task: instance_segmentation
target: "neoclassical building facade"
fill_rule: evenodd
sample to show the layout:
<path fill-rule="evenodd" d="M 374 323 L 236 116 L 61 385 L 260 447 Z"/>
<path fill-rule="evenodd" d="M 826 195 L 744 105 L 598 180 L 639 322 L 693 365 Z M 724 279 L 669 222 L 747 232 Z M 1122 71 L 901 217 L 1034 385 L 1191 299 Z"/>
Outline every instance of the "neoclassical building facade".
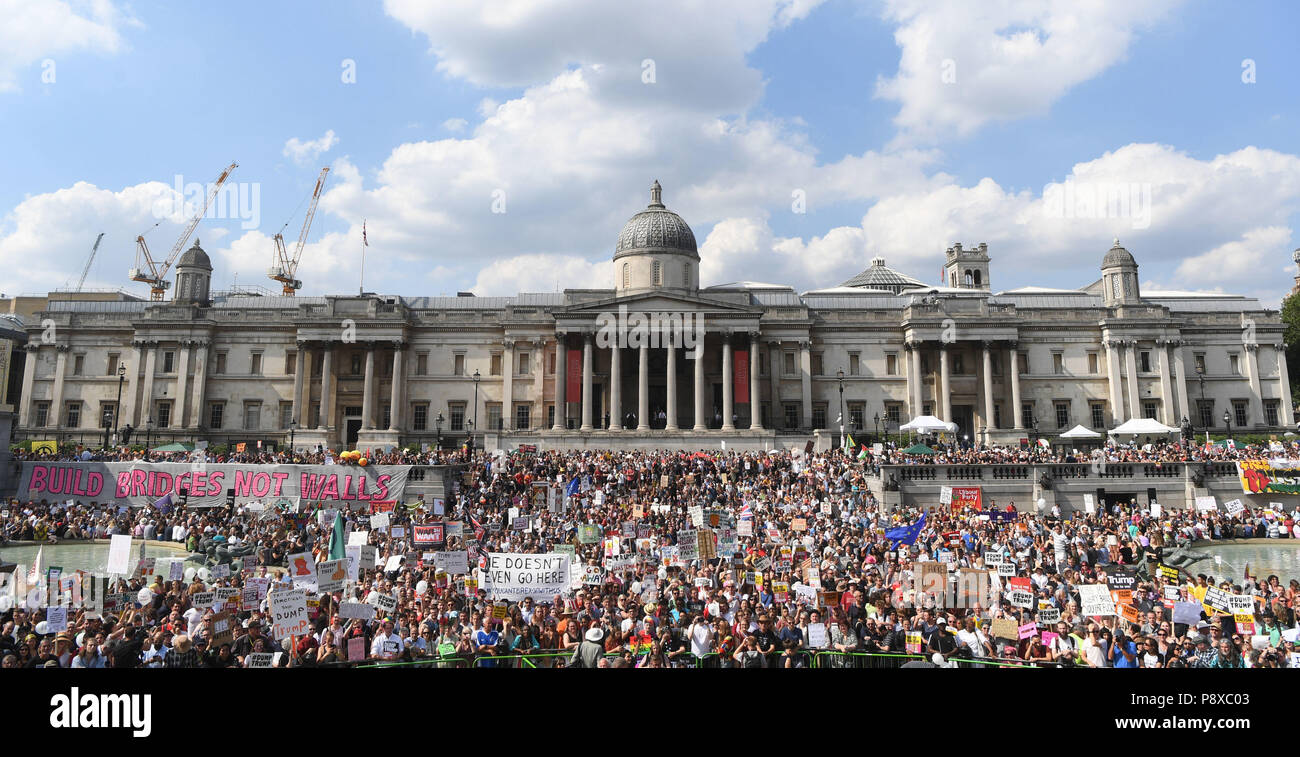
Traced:
<path fill-rule="evenodd" d="M 842 285 L 800 293 L 788 286 L 747 281 L 700 287 L 697 242 L 687 222 L 666 207 L 657 181 L 646 209 L 631 218 L 616 239 L 609 287 L 507 297 L 245 296 L 210 292 L 212 264 L 197 242 L 178 262 L 176 296 L 170 303 L 54 301 L 30 323 L 18 421 L 18 438 L 87 438 L 126 423 L 168 438 L 336 448 L 460 443 L 470 436 L 490 448 L 540 447 L 764 447 L 802 445 L 812 435 L 833 436 L 842 424 L 860 437 L 892 431 L 915 416 L 934 415 L 959 425 L 958 435 L 980 443 L 1015 444 L 1082 425 L 1102 433 L 1136 416 L 1213 431 L 1284 432 L 1294 424 L 1279 314 L 1252 298 L 1214 293 L 1140 291 L 1137 260 L 1117 242 L 1101 255 L 1099 280 L 1077 289 L 1022 288 L 994 293 L 987 245 L 946 250 L 945 286 L 930 286 L 887 267 L 881 257 Z"/>

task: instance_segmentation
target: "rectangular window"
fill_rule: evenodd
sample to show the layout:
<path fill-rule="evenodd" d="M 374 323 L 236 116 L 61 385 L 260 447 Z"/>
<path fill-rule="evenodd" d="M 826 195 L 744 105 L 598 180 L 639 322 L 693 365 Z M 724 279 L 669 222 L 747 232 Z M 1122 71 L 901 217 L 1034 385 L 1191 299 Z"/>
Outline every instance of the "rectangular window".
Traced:
<path fill-rule="evenodd" d="M 320 402 L 316 401 L 311 404 L 310 423 L 311 427 L 319 428 L 324 426 L 321 421 L 320 406 Z"/>
<path fill-rule="evenodd" d="M 113 428 L 116 416 L 116 405 L 112 402 L 101 403 L 101 427 L 106 428 Z"/>
<path fill-rule="evenodd" d="M 518 430 L 528 430 L 530 427 L 531 413 L 531 404 L 527 403 L 517 403 L 515 407 L 515 428 Z"/>
<path fill-rule="evenodd" d="M 1264 404 L 1265 417 L 1267 425 L 1275 427 L 1279 425 L 1278 420 L 1279 415 L 1278 410 L 1278 400 L 1266 400 Z"/>
<path fill-rule="evenodd" d="M 789 403 L 784 405 L 784 420 L 785 428 L 791 429 L 799 427 L 799 415 L 800 407 L 796 404 Z"/>
<path fill-rule="evenodd" d="M 465 375 L 465 354 L 456 354 L 454 357 L 453 375 L 460 376 Z"/>
<path fill-rule="evenodd" d="M 390 428 L 392 425 L 392 409 L 391 404 L 385 404 L 383 408 L 381 428 Z"/>
<path fill-rule="evenodd" d="M 517 355 L 518 368 L 517 369 L 517 375 L 526 376 L 531 374 L 531 353 L 527 352 L 519 352 Z"/>
<path fill-rule="evenodd" d="M 171 417 L 172 403 L 169 401 L 159 401 L 157 405 L 154 418 L 157 428 L 162 429 L 171 427 Z"/>
<path fill-rule="evenodd" d="M 886 354 L 886 375 L 898 375 L 898 355 L 895 353 Z"/>
<path fill-rule="evenodd" d="M 75 355 L 74 360 L 73 375 L 79 376 L 83 375 L 84 365 L 84 355 Z"/>
<path fill-rule="evenodd" d="M 244 420 L 243 429 L 247 431 L 255 431 L 260 430 L 261 424 L 260 418 L 261 406 L 261 402 L 244 402 Z"/>
<path fill-rule="evenodd" d="M 1214 400 L 1199 400 L 1198 404 L 1200 420 L 1200 425 L 1203 429 L 1207 429 L 1213 426 L 1213 416 Z"/>
<path fill-rule="evenodd" d="M 1249 423 L 1248 410 L 1248 406 L 1246 401 L 1234 400 L 1233 404 L 1235 419 L 1235 425 L 1240 428 L 1246 427 Z"/>
<path fill-rule="evenodd" d="M 296 421 L 293 417 L 293 402 L 281 402 L 279 406 L 280 416 L 280 428 L 287 429 L 290 427 L 290 423 Z"/>
<path fill-rule="evenodd" d="M 886 426 L 891 425 L 897 426 L 900 423 L 902 415 L 902 403 L 886 403 L 885 407 L 886 415 L 885 420 Z"/>
<path fill-rule="evenodd" d="M 1069 428 L 1070 412 L 1070 402 L 1055 402 L 1054 406 L 1057 428 L 1064 429 Z"/>
<path fill-rule="evenodd" d="M 163 360 L 162 373 L 173 373 L 175 369 L 175 351 L 164 351 L 163 356 Z"/>
<path fill-rule="evenodd" d="M 350 356 L 350 376 L 361 376 L 363 369 L 363 358 L 361 354 L 353 352 Z"/>
<path fill-rule="evenodd" d="M 795 361 L 795 354 L 792 352 L 785 352 L 783 358 L 783 373 L 788 376 L 796 374 Z"/>
<path fill-rule="evenodd" d="M 1034 406 L 1032 402 L 1028 403 L 1023 403 L 1021 408 L 1022 418 L 1022 425 L 1026 428 L 1032 428 L 1035 421 L 1034 410 Z"/>
<path fill-rule="evenodd" d="M 848 407 L 849 419 L 849 425 L 856 430 L 864 428 L 864 414 L 865 406 L 861 403 L 849 403 Z"/>
<path fill-rule="evenodd" d="M 1024 352 L 1017 353 L 1018 365 L 1018 370 L 1019 374 L 1029 374 L 1029 368 L 1028 353 Z"/>
<path fill-rule="evenodd" d="M 1143 401 L 1142 404 L 1143 414 L 1144 418 L 1151 419 L 1157 419 L 1157 413 L 1158 403 L 1151 401 Z"/>
<path fill-rule="evenodd" d="M 502 357 L 501 353 L 494 353 L 491 355 L 490 366 L 490 375 L 497 376 L 502 375 Z"/>
<path fill-rule="evenodd" d="M 547 373 L 554 375 L 556 371 L 557 349 L 552 349 L 547 352 L 548 369 Z"/>
<path fill-rule="evenodd" d="M 417 354 L 416 359 L 416 368 L 415 375 L 422 376 L 428 375 L 428 352 L 422 352 Z"/>
<path fill-rule="evenodd" d="M 256 352 L 251 354 L 250 367 L 250 375 L 262 375 L 262 354 Z"/>
<path fill-rule="evenodd" d="M 1230 364 L 1230 372 L 1234 375 L 1241 375 L 1240 368 L 1240 362 L 1238 354 L 1232 354 L 1229 356 Z"/>
<path fill-rule="evenodd" d="M 760 351 L 759 368 L 759 376 L 768 376 L 768 363 L 769 355 L 767 351 Z"/>
<path fill-rule="evenodd" d="M 416 431 L 423 431 L 427 429 L 429 407 L 427 403 L 417 403 L 412 405 L 412 428 Z"/>
<path fill-rule="evenodd" d="M 219 430 L 223 428 L 224 410 L 224 403 L 220 402 L 214 402 L 209 405 L 209 421 L 208 425 L 210 430 Z"/>
<path fill-rule="evenodd" d="M 1206 374 L 1206 366 L 1205 353 L 1195 353 L 1194 358 L 1194 362 L 1195 372 L 1198 374 Z"/>
<path fill-rule="evenodd" d="M 555 407 L 554 403 L 548 403 L 546 406 L 546 428 L 553 428 L 555 424 Z"/>
<path fill-rule="evenodd" d="M 449 427 L 451 431 L 463 431 L 465 428 L 465 419 L 466 403 L 462 402 L 448 403 L 448 410 L 450 425 Z"/>
<path fill-rule="evenodd" d="M 827 404 L 819 402 L 814 404 L 812 418 L 814 428 L 827 428 Z"/>
<path fill-rule="evenodd" d="M 823 357 L 822 353 L 812 353 L 810 357 L 810 367 L 811 375 L 817 376 L 824 375 L 823 366 Z M 823 426 L 814 426 L 819 428 Z"/>
<path fill-rule="evenodd" d="M 953 353 L 952 358 L 952 373 L 955 375 L 965 375 L 967 374 L 964 362 L 964 355 L 958 351 Z"/>
<path fill-rule="evenodd" d="M 929 403 L 924 403 L 922 406 L 922 415 L 933 415 L 932 407 Z"/>
<path fill-rule="evenodd" d="M 81 402 L 77 401 L 67 403 L 66 416 L 66 422 L 65 424 L 67 428 L 76 428 L 80 427 L 81 417 Z M 1277 408 L 1274 405 L 1274 415 Z"/>
<path fill-rule="evenodd" d="M 1145 373 L 1151 372 L 1151 353 L 1148 351 L 1143 351 L 1139 353 L 1140 360 L 1139 367 L 1139 371 Z"/>
<path fill-rule="evenodd" d="M 1089 373 L 1094 375 L 1099 373 L 1099 357 L 1097 352 L 1088 352 L 1088 369 Z"/>
<path fill-rule="evenodd" d="M 106 370 L 106 375 L 112 376 L 117 374 L 119 358 L 119 354 L 115 353 L 111 353 L 107 355 Z"/>
<path fill-rule="evenodd" d="M 1090 405 L 1091 415 L 1091 424 L 1092 428 L 1097 429 L 1105 428 L 1106 425 L 1104 413 L 1104 405 L 1101 403 L 1093 403 Z"/>
<path fill-rule="evenodd" d="M 284 373 L 287 375 L 295 375 L 297 367 L 297 353 L 290 352 L 285 355 L 285 366 Z"/>
<path fill-rule="evenodd" d="M 860 356 L 858 352 L 849 353 L 849 375 L 854 376 L 860 375 Z"/>
<path fill-rule="evenodd" d="M 487 416 L 487 424 L 486 428 L 490 430 L 502 430 L 502 408 L 500 403 L 485 403 L 485 408 Z"/>
<path fill-rule="evenodd" d="M 1064 375 L 1063 354 L 1059 352 L 1054 352 L 1052 355 L 1053 373 L 1057 375 Z"/>
<path fill-rule="evenodd" d="M 220 375 L 225 374 L 227 369 L 227 352 L 218 352 L 215 356 L 214 373 Z"/>
<path fill-rule="evenodd" d="M 995 353 L 990 355 L 990 363 L 992 370 L 993 376 L 1002 376 L 1002 371 L 1000 359 L 1000 355 Z"/>

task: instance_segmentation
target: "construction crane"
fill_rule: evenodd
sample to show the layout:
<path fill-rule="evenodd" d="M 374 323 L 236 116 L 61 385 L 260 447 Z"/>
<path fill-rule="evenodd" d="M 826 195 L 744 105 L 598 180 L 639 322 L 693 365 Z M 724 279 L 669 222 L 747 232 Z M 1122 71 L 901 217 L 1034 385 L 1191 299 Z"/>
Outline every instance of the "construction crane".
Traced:
<path fill-rule="evenodd" d="M 101 232 L 99 234 L 75 288 L 75 292 L 81 292 L 85 281 L 103 237 L 105 233 Z"/>
<path fill-rule="evenodd" d="M 329 169 L 326 167 L 321 170 L 308 208 L 305 215 L 303 225 L 292 257 L 288 256 L 281 232 L 273 236 L 276 250 L 276 264 L 268 269 L 268 277 L 281 283 L 283 296 L 296 296 L 296 291 L 302 287 L 302 281 L 295 278 L 296 271 L 301 259 L 306 240 Z"/>
<path fill-rule="evenodd" d="M 129 279 L 150 285 L 152 301 L 162 301 L 166 291 L 171 285 L 166 276 L 198 224 L 206 214 L 208 208 L 232 171 L 239 166 L 233 161 L 218 177 L 207 193 L 203 206 L 196 215 L 192 217 L 166 259 L 160 264 L 153 259 L 143 236 L 138 236 L 135 266 L 128 271 Z"/>

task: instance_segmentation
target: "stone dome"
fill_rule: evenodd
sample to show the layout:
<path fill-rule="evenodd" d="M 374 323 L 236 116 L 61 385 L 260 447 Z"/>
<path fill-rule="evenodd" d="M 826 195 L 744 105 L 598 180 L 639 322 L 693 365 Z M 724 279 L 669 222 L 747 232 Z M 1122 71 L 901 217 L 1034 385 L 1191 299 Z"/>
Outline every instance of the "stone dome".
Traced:
<path fill-rule="evenodd" d="M 1113 245 L 1103 258 L 1101 268 L 1105 269 L 1117 266 L 1130 266 L 1136 268 L 1137 264 L 1131 253 L 1121 246 L 1119 240 L 1115 238 Z"/>
<path fill-rule="evenodd" d="M 213 270 L 209 257 L 201 247 L 198 239 L 196 239 L 192 247 L 185 251 L 181 256 L 177 264 L 177 268 L 186 267 L 191 267 L 200 268 L 209 271 Z"/>
<path fill-rule="evenodd" d="M 617 240 L 614 259 L 631 254 L 647 252 L 666 252 L 684 254 L 698 260 L 699 256 L 695 237 L 690 227 L 680 216 L 666 208 L 661 199 L 662 186 L 655 180 L 651 190 L 651 201 L 647 208 L 633 216 L 625 225 Z"/>

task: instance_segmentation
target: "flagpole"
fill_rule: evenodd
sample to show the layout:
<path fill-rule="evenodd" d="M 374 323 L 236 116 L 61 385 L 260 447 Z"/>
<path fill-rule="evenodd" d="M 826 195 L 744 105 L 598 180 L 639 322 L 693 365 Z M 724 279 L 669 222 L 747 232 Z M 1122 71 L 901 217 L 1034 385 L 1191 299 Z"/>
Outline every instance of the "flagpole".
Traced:
<path fill-rule="evenodd" d="M 363 243 L 361 261 L 359 295 L 364 295 L 364 277 L 365 255 L 365 249 L 368 245 L 366 237 L 365 222 L 363 219 Z"/>

